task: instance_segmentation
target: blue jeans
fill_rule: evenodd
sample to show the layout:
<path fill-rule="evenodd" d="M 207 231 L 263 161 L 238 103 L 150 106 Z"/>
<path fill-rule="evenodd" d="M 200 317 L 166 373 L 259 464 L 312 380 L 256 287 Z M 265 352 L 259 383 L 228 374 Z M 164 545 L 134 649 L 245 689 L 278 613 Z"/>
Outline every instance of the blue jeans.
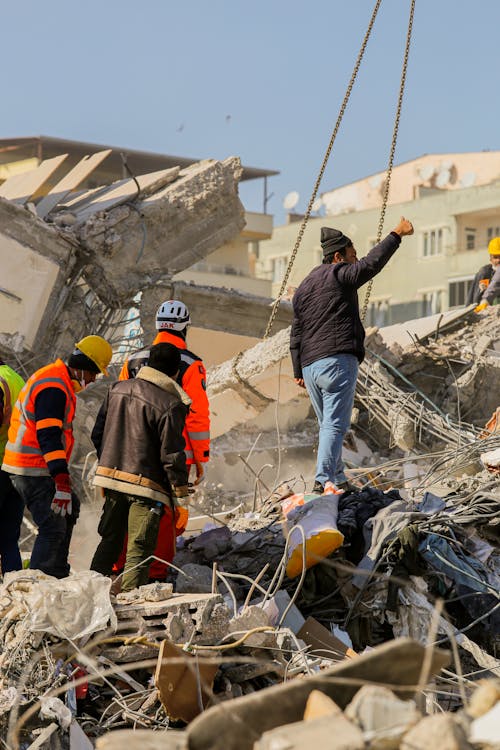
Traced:
<path fill-rule="evenodd" d="M 323 485 L 328 481 L 338 483 L 346 481 L 342 459 L 342 448 L 344 437 L 349 429 L 359 364 L 357 358 L 350 354 L 338 354 L 318 360 L 303 368 L 303 378 L 319 423 L 319 441 L 317 459 L 316 480 Z"/>
<path fill-rule="evenodd" d="M 30 568 L 40 570 L 49 575 L 59 578 L 68 577 L 70 570 L 68 559 L 69 549 L 73 528 L 79 515 L 79 499 L 72 493 L 72 514 L 63 516 L 53 513 L 51 506 L 55 491 L 55 481 L 49 476 L 37 476 L 11 475 L 11 481 L 30 512 L 38 529 L 38 533 L 32 551 L 30 563 Z"/>
<path fill-rule="evenodd" d="M 23 517 L 23 501 L 12 484 L 9 474 L 4 471 L 0 470 L 0 556 L 2 573 L 22 569 L 22 563 L 18 545 Z"/>

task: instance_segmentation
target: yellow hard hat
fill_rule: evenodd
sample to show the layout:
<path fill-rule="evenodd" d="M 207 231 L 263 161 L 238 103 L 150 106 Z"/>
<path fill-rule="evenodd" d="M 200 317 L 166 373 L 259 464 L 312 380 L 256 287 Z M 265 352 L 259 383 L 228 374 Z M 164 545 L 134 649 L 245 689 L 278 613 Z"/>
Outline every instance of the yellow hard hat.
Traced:
<path fill-rule="evenodd" d="M 107 369 L 112 357 L 112 347 L 105 339 L 98 335 L 90 335 L 85 337 L 80 341 L 75 344 L 76 348 L 80 351 L 96 364 L 99 369 L 104 375 L 108 375 Z"/>
<path fill-rule="evenodd" d="M 500 255 L 500 237 L 495 237 L 490 240 L 488 247 L 488 251 L 490 255 Z"/>

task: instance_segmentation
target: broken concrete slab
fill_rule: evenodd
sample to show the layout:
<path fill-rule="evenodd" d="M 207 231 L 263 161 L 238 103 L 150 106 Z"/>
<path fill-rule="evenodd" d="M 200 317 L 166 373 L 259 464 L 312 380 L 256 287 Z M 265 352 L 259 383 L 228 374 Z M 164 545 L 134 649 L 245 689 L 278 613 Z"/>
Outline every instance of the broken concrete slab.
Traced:
<path fill-rule="evenodd" d="M 429 750 L 430 747 L 439 748 L 439 750 L 471 750 L 471 746 L 467 740 L 465 732 L 456 719 L 455 715 L 445 713 L 442 714 L 425 717 L 404 736 L 400 745 L 400 750 Z"/>
<path fill-rule="evenodd" d="M 364 750 L 365 742 L 361 731 L 341 713 L 311 721 L 288 724 L 266 732 L 260 738 L 253 746 L 254 750 L 307 750 L 312 747 L 323 748 L 333 747 L 337 750 Z"/>
<path fill-rule="evenodd" d="M 263 337 L 270 312 L 270 299 L 232 289 L 213 287 L 205 287 L 176 280 L 171 282 L 160 282 L 146 289 L 141 296 L 140 311 L 145 341 L 152 341 L 156 333 L 154 324 L 157 308 L 167 299 L 177 299 L 183 301 L 190 311 L 191 320 L 196 327 L 259 338 Z M 275 324 L 275 331 L 290 326 L 292 314 L 291 303 L 284 301 L 279 306 Z"/>
<path fill-rule="evenodd" d="M 196 169 L 182 170 L 177 180 L 143 200 L 135 198 L 134 209 L 127 205 L 120 205 L 103 212 L 92 213 L 84 223 L 77 223 L 74 230 L 77 238 L 92 256 L 92 263 L 87 266 L 84 275 L 88 284 L 102 300 L 114 300 L 115 305 L 125 305 L 141 290 L 192 265 L 237 235 L 244 226 L 244 210 L 238 196 L 238 183 L 241 173 L 241 164 L 238 158 L 229 158 L 222 162 L 208 160 L 200 163 Z"/>
<path fill-rule="evenodd" d="M 96 743 L 96 750 L 121 750 L 125 747 L 129 750 L 187 750 L 186 739 L 185 733 L 174 729 L 169 728 L 168 731 L 164 731 L 160 732 L 146 729 L 121 729 L 110 732 L 97 738 Z"/>
<path fill-rule="evenodd" d="M 154 603 L 116 605 L 115 609 L 120 625 L 120 632 L 137 633 L 146 635 L 152 639 L 162 640 L 166 638 L 175 643 L 183 643 L 188 642 L 199 645 L 210 644 L 223 638 L 227 634 L 230 614 L 221 595 L 215 594 L 174 594 L 168 600 Z"/>
<path fill-rule="evenodd" d="M 73 191 L 93 172 L 96 167 L 104 161 L 111 152 L 111 148 L 84 157 L 43 197 L 36 205 L 36 212 L 39 217 L 43 219 L 53 209 L 68 195 Z"/>
<path fill-rule="evenodd" d="M 255 741 L 265 732 L 282 725 L 302 720 L 307 698 L 313 689 L 321 690 L 342 708 L 351 700 L 361 685 L 369 681 L 392 685 L 395 693 L 403 697 L 411 698 L 419 678 L 426 649 L 416 642 L 409 639 L 398 639 L 379 646 L 372 651 L 353 660 L 345 660 L 319 674 L 265 689 L 253 694 L 236 699 L 232 703 L 230 709 L 224 704 L 210 708 L 191 723 L 187 730 L 189 750 L 251 750 Z M 430 675 L 436 673 L 449 662 L 448 652 L 434 650 Z M 248 728 L 244 735 L 241 731 L 242 725 Z M 271 704 L 274 711 L 268 711 Z"/>
<path fill-rule="evenodd" d="M 22 205 L 41 188 L 65 160 L 68 155 L 64 154 L 52 158 L 44 160 L 33 170 L 15 175 L 7 179 L 0 187 L 0 196 L 11 201 Z"/>
<path fill-rule="evenodd" d="M 345 710 L 345 717 L 361 729 L 365 739 L 373 750 L 398 750 L 401 738 L 422 718 L 413 700 L 404 701 L 396 697 L 392 691 L 382 686 L 365 685 L 358 692 Z"/>

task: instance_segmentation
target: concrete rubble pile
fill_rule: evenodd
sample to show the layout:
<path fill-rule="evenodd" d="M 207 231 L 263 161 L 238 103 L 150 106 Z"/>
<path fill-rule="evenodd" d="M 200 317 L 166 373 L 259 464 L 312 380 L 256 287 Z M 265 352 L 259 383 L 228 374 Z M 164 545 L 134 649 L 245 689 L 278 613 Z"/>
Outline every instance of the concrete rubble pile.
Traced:
<path fill-rule="evenodd" d="M 366 488 L 338 496 L 310 496 L 288 482 L 274 489 L 254 511 L 237 511 L 182 540 L 168 579 L 122 594 L 110 594 L 111 581 L 93 572 L 74 573 L 60 582 L 33 570 L 7 574 L 0 590 L 0 655 L 1 661 L 0 720 L 10 748 L 92 747 L 108 750 L 115 729 L 151 729 L 170 748 L 309 748 L 312 741 L 336 736 L 335 748 L 419 748 L 434 734 L 446 748 L 492 747 L 497 740 L 500 663 L 498 659 L 500 556 L 498 537 L 500 498 L 497 484 L 472 492 L 456 488 L 443 499 L 427 491 L 410 501 L 403 490 Z M 314 555 L 316 540 L 326 531 L 319 524 L 324 503 L 335 510 L 336 531 L 343 541 L 331 555 Z M 293 573 L 289 564 L 298 548 L 301 564 Z"/>
<path fill-rule="evenodd" d="M 0 187 L 0 215 L 3 267 L 3 276 L 0 300 L 2 327 L 0 331 L 0 351 L 6 359 L 25 365 L 30 372 L 56 355 L 66 354 L 82 336 L 90 331 L 113 337 L 113 332 L 120 331 L 127 313 L 137 295 L 192 265 L 238 235 L 245 223 L 243 207 L 238 196 L 238 184 L 242 170 L 238 157 L 223 161 L 205 160 L 182 169 L 177 167 L 121 180 L 110 185 L 84 191 L 53 190 L 40 200 L 35 194 L 40 183 L 33 180 L 43 165 L 32 173 L 11 178 Z"/>

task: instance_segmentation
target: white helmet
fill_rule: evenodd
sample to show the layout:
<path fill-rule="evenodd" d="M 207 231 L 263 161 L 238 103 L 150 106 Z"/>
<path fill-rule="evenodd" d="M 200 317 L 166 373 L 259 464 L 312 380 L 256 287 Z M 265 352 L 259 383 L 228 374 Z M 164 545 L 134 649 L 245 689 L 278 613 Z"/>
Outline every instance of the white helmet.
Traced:
<path fill-rule="evenodd" d="M 170 300 L 163 302 L 158 309 L 156 316 L 156 330 L 163 330 L 184 331 L 191 323 L 189 311 L 185 304 L 178 300 Z"/>

